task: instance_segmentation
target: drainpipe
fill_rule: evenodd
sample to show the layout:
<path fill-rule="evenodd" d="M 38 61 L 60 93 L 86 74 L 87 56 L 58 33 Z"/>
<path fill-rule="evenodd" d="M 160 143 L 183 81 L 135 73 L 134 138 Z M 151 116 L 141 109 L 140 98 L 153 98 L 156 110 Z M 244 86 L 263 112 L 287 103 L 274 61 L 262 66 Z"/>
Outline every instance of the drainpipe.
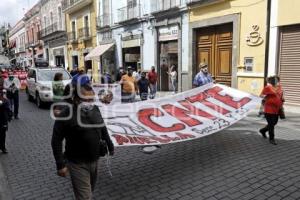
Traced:
<path fill-rule="evenodd" d="M 270 32 L 270 22 L 271 18 L 270 20 L 271 14 L 271 1 L 273 0 L 267 0 L 267 14 L 266 29 L 267 27 L 266 34 L 266 42 L 265 46 L 266 44 L 265 51 L 265 62 L 264 66 L 265 64 L 264 75 L 264 85 L 268 84 L 266 83 L 266 79 L 268 76 L 269 59 L 269 48 Z"/>

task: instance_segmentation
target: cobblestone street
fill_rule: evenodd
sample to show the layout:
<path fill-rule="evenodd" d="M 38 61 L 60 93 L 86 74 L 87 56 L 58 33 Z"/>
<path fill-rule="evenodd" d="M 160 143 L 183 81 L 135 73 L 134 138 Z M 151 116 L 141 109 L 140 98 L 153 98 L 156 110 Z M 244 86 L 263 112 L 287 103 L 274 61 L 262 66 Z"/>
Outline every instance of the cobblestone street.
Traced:
<path fill-rule="evenodd" d="M 275 199 L 295 200 L 300 199 L 300 156 L 299 152 L 300 146 L 300 117 L 293 114 L 287 115 L 287 121 L 280 121 L 276 128 L 277 146 L 270 145 L 268 141 L 260 136 L 256 131 L 265 123 L 263 119 L 258 118 L 253 114 L 230 128 L 202 139 L 163 146 L 160 150 L 150 155 L 142 153 L 139 148 L 135 147 L 118 148 L 112 160 L 111 170 L 113 174 L 112 179 L 107 170 L 104 158 L 100 161 L 98 185 L 95 194 L 95 199 L 108 200 L 134 200 L 151 199 L 170 200 L 177 199 L 184 200 L 193 199 L 197 200 L 206 199 L 212 200 L 217 199 L 262 199 Z M 46 199 L 73 199 L 72 189 L 69 178 L 61 178 L 56 175 L 56 170 L 50 143 L 51 139 L 53 122 L 50 118 L 48 109 L 38 109 L 34 104 L 27 101 L 23 93 L 21 97 L 20 120 L 11 122 L 7 140 L 9 155 L 0 154 L 0 160 L 9 183 L 14 199 L 20 200 L 35 199 L 39 200 Z"/>

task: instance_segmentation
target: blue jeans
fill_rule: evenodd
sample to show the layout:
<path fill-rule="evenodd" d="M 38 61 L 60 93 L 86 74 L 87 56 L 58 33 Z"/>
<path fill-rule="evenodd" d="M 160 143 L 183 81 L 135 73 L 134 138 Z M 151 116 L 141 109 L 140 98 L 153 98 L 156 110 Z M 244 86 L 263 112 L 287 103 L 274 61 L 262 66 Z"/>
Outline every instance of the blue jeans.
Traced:
<path fill-rule="evenodd" d="M 175 94 L 176 92 L 177 87 L 177 83 L 176 79 L 171 79 L 172 89 Z"/>
<path fill-rule="evenodd" d="M 155 83 L 156 84 L 151 84 L 150 82 L 150 99 L 154 99 L 156 95 L 157 89 L 157 84 Z"/>

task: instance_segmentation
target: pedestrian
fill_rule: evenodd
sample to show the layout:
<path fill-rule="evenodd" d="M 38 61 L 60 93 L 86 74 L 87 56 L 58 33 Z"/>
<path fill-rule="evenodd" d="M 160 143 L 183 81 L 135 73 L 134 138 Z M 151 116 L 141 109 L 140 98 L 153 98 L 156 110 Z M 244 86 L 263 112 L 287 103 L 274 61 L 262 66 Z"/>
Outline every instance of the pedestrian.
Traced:
<path fill-rule="evenodd" d="M 4 80 L 4 89 L 6 89 L 7 93 L 7 97 L 9 100 L 11 108 L 11 112 L 13 109 L 13 114 L 15 119 L 19 119 L 18 115 L 19 113 L 19 90 L 21 86 L 19 79 L 14 76 L 12 71 L 10 71 L 9 74 L 8 78 Z"/>
<path fill-rule="evenodd" d="M 259 131 L 265 139 L 266 137 L 266 132 L 270 133 L 269 134 L 269 142 L 274 145 L 276 145 L 274 129 L 275 129 L 275 126 L 278 122 L 280 108 L 282 107 L 283 103 L 283 93 L 281 87 L 278 86 L 278 80 L 276 76 L 272 76 L 267 79 L 268 83 L 268 85 L 264 87 L 262 91 L 260 96 L 265 99 L 264 108 L 265 117 L 267 122 L 267 126 L 259 130 Z"/>
<path fill-rule="evenodd" d="M 62 101 L 63 101 L 64 97 L 64 93 L 65 87 L 63 81 L 63 74 L 61 73 L 56 73 L 54 77 L 54 79 L 52 83 L 53 97 L 53 101 L 54 103 L 58 103 Z M 61 111 L 61 106 L 57 105 L 56 104 L 53 108 L 54 113 L 56 114 Z"/>
<path fill-rule="evenodd" d="M 4 154 L 8 153 L 7 149 L 6 148 L 6 133 L 8 129 L 8 123 L 10 120 L 10 115 L 9 117 L 10 112 L 10 108 L 8 99 L 6 98 L 4 94 L 4 90 L 0 90 L 0 149 Z"/>
<path fill-rule="evenodd" d="M 99 108 L 94 103 L 95 94 L 91 86 L 86 84 L 74 89 L 72 100 L 72 114 L 70 119 L 66 120 L 56 120 L 54 126 L 51 145 L 52 145 L 53 152 L 56 162 L 57 174 L 62 177 L 66 177 L 70 172 L 71 181 L 75 197 L 78 200 L 92 200 L 92 193 L 95 188 L 97 180 L 98 163 L 99 157 L 104 155 L 106 149 L 110 155 L 114 155 L 114 146 L 110 138 Z M 60 113 L 60 117 L 68 116 L 70 110 L 66 108 Z M 62 149 L 65 149 L 64 154 Z M 63 144 L 65 144 L 64 148 L 63 148 Z"/>
<path fill-rule="evenodd" d="M 73 77 L 78 74 L 78 70 L 77 66 L 75 67 L 71 70 L 70 75 Z"/>
<path fill-rule="evenodd" d="M 196 75 L 193 82 L 193 86 L 196 87 L 200 87 L 209 83 L 213 82 L 213 79 L 211 75 L 208 71 L 208 65 L 205 63 L 200 63 L 199 67 L 200 69 L 199 73 L 197 74 Z"/>
<path fill-rule="evenodd" d="M 148 78 L 150 85 L 150 99 L 154 99 L 156 95 L 157 89 L 157 73 L 155 71 L 155 67 L 153 66 L 152 65 L 151 70 L 148 74 Z"/>
<path fill-rule="evenodd" d="M 116 81 L 119 82 L 121 81 L 123 75 L 127 74 L 126 73 L 123 69 L 124 68 L 120 68 L 118 73 L 116 77 Z"/>
<path fill-rule="evenodd" d="M 171 72 L 167 72 L 170 78 L 171 83 L 172 87 L 173 94 L 176 94 L 177 88 L 177 74 L 176 67 L 177 66 L 173 65 L 171 67 Z"/>
<path fill-rule="evenodd" d="M 143 101 L 148 99 L 148 89 L 150 86 L 149 81 L 150 80 L 146 79 L 146 73 L 144 72 L 141 73 L 141 77 L 137 82 L 137 84 L 139 89 L 140 99 Z"/>
<path fill-rule="evenodd" d="M 5 80 L 3 71 L 2 70 L 1 68 L 0 73 L 0 90 L 1 92 L 4 88 L 4 80 Z"/>
<path fill-rule="evenodd" d="M 88 76 L 85 71 L 84 67 L 80 67 L 78 70 L 78 72 L 72 79 L 72 84 L 74 85 L 78 85 L 78 84 L 80 85 L 91 84 L 90 78 Z"/>
<path fill-rule="evenodd" d="M 133 72 L 131 67 L 128 67 L 128 71 L 127 74 L 123 75 L 121 79 L 120 83 L 122 86 L 122 102 L 127 103 L 131 103 L 135 101 L 135 97 L 137 90 L 137 86 L 135 78 L 132 75 Z"/>

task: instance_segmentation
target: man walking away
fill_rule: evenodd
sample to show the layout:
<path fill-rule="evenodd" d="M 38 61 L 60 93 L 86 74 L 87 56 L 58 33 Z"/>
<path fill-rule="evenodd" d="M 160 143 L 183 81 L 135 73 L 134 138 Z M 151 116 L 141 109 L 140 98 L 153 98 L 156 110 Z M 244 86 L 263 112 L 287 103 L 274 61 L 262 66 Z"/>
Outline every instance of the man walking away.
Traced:
<path fill-rule="evenodd" d="M 10 103 L 11 109 L 11 111 L 13 106 L 14 119 L 19 119 L 18 115 L 19 111 L 19 95 L 20 83 L 19 79 L 14 76 L 12 71 L 9 72 L 9 76 L 4 82 L 4 87 L 7 91 L 7 98 L 8 98 Z"/>
<path fill-rule="evenodd" d="M 209 83 L 213 82 L 212 76 L 211 75 L 208 71 L 208 65 L 205 63 L 200 63 L 199 67 L 200 69 L 199 73 L 195 76 L 193 83 L 193 87 L 200 87 Z"/>
<path fill-rule="evenodd" d="M 150 85 L 150 99 L 154 99 L 156 95 L 157 89 L 157 73 L 155 72 L 155 68 L 156 67 L 152 66 L 151 70 L 148 74 L 148 78 Z"/>
<path fill-rule="evenodd" d="M 9 112 L 10 114 L 10 108 L 8 100 L 4 97 L 4 93 L 3 90 L 0 90 L 0 149 L 4 154 L 8 153 L 6 147 L 5 143 L 6 137 L 6 133 L 8 129 L 8 121 L 10 121 Z"/>
<path fill-rule="evenodd" d="M 77 200 L 92 200 L 92 193 L 95 187 L 97 179 L 98 160 L 103 151 L 102 147 L 106 147 L 103 143 L 105 140 L 110 155 L 114 155 L 114 147 L 107 130 L 100 112 L 97 106 L 93 105 L 95 93 L 89 84 L 74 89 L 72 101 L 73 110 L 73 114 L 69 120 L 56 120 L 54 126 L 52 140 L 52 147 L 54 156 L 56 161 L 57 170 L 59 176 L 64 177 L 70 172 L 71 180 L 75 196 Z M 66 108 L 60 113 L 60 117 L 68 116 L 70 110 Z M 65 151 L 63 155 L 63 140 L 65 140 Z"/>
<path fill-rule="evenodd" d="M 131 103 L 135 101 L 135 97 L 137 89 L 136 81 L 134 77 L 132 75 L 133 72 L 131 67 L 128 67 L 128 73 L 122 76 L 120 83 L 122 86 L 122 102 L 129 103 Z"/>

